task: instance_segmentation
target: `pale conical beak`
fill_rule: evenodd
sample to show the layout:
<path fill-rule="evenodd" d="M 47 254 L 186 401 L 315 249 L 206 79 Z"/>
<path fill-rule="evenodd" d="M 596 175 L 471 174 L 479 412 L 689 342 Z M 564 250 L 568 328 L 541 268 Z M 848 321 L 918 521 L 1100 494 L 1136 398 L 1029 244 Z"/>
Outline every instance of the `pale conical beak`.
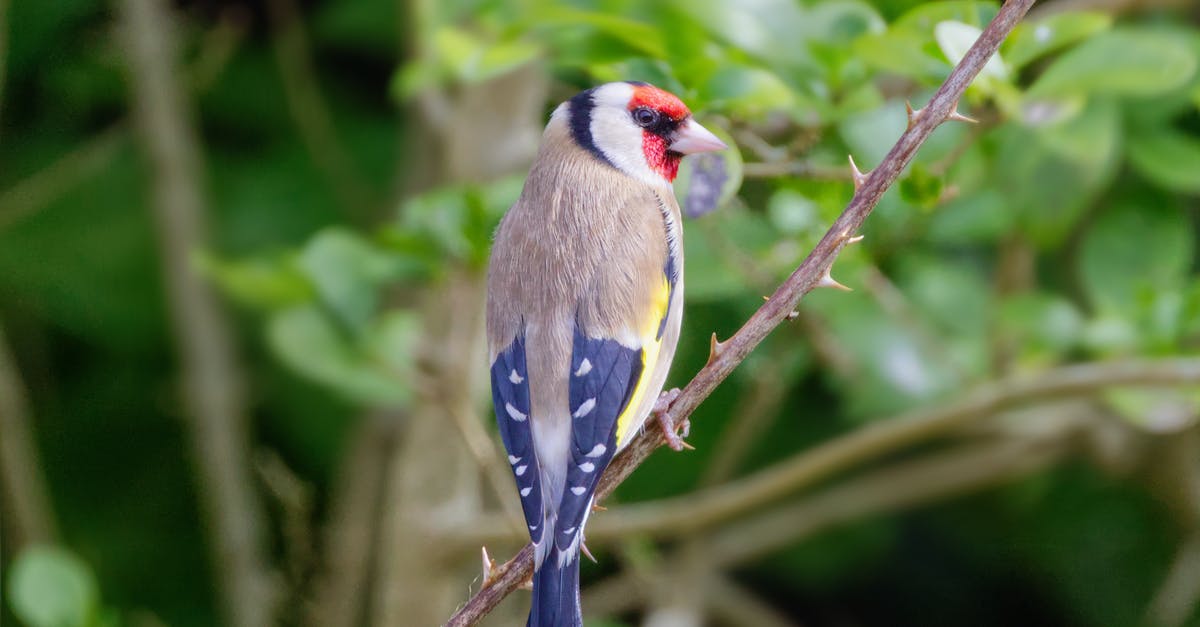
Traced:
<path fill-rule="evenodd" d="M 721 151 L 726 149 L 727 145 L 710 131 L 699 124 L 689 117 L 674 134 L 668 149 L 673 152 L 685 155 L 697 153 Z"/>

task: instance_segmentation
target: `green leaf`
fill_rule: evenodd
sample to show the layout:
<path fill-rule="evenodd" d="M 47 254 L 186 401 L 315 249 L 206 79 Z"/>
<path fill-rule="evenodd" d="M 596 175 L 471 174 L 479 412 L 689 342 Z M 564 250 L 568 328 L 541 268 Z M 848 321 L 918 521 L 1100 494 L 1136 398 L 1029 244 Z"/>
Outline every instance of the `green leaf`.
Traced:
<path fill-rule="evenodd" d="M 935 27 L 934 32 L 936 41 L 950 63 L 955 65 L 959 63 L 982 33 L 978 27 L 952 20 L 947 20 L 938 23 Z M 990 58 L 973 82 L 985 87 L 990 79 L 1004 81 L 1009 78 L 1010 72 L 1000 54 L 996 53 Z"/>
<path fill-rule="evenodd" d="M 389 367 L 388 362 L 395 366 L 400 356 L 389 352 L 387 362 L 382 361 L 373 351 L 372 333 L 364 332 L 362 342 L 368 348 L 362 349 L 357 341 L 343 333 L 315 307 L 303 306 L 280 311 L 270 318 L 266 332 L 268 343 L 283 363 L 296 372 L 314 381 L 328 386 L 347 399 L 362 404 L 377 406 L 397 406 L 406 404 L 411 397 L 411 373 Z M 389 340 L 386 346 L 395 347 L 403 343 Z"/>
<path fill-rule="evenodd" d="M 821 220 L 817 203 L 807 196 L 797 191 L 789 189 L 782 189 L 771 196 L 767 205 L 767 213 L 773 225 L 783 234 L 790 235 L 804 233 L 820 225 Z"/>
<path fill-rule="evenodd" d="M 215 282 L 225 294 L 242 305 L 267 310 L 296 305 L 310 300 L 314 295 L 312 286 L 292 255 L 283 255 L 256 257 L 240 260 L 225 260 L 209 254 L 198 255 L 196 263 L 201 272 Z"/>
<path fill-rule="evenodd" d="M 927 2 L 920 4 L 897 19 L 891 27 L 896 30 L 909 30 L 924 35 L 930 34 L 938 23 L 946 21 L 955 21 L 980 28 L 990 22 L 997 12 L 997 7 L 993 2 L 963 1 Z"/>
<path fill-rule="evenodd" d="M 666 56 L 666 47 L 660 30 L 652 25 L 622 16 L 613 14 L 565 7 L 557 4 L 552 4 L 529 18 L 527 27 L 533 29 L 546 29 L 577 28 L 581 25 L 585 25 L 603 34 L 618 40 L 635 50 L 653 58 L 661 58 Z"/>
<path fill-rule="evenodd" d="M 13 612 L 21 621 L 32 627 L 82 627 L 90 623 L 98 610 L 99 595 L 96 581 L 89 567 L 73 553 L 60 548 L 48 546 L 32 546 L 20 553 L 11 568 L 8 584 L 8 594 Z"/>
<path fill-rule="evenodd" d="M 901 196 L 905 201 L 926 209 L 930 209 L 938 205 L 941 199 L 944 188 L 944 182 L 942 177 L 934 174 L 926 167 L 919 163 L 915 163 L 910 169 L 909 174 L 900 181 L 899 188 Z"/>
<path fill-rule="evenodd" d="M 696 218 L 711 212 L 728 203 L 736 194 L 742 184 L 742 159 L 734 141 L 723 129 L 709 125 L 710 129 L 725 141 L 731 148 L 718 152 L 693 155 L 683 159 L 678 176 L 674 183 L 674 188 L 684 215 L 690 218 Z"/>
<path fill-rule="evenodd" d="M 299 265 L 311 282 L 323 304 L 337 314 L 341 323 L 354 330 L 361 330 L 374 311 L 377 303 L 377 290 L 386 281 L 397 276 L 402 266 L 397 258 L 377 248 L 349 230 L 335 227 L 322 231 L 306 245 L 299 258 Z"/>
<path fill-rule="evenodd" d="M 1139 295 L 1145 290 L 1178 289 L 1191 266 L 1194 244 L 1188 219 L 1182 211 L 1149 198 L 1137 200 L 1125 200 L 1108 207 L 1089 228 L 1083 239 L 1079 259 L 1079 269 L 1086 294 L 1098 309 L 1129 314 L 1138 308 Z"/>
<path fill-rule="evenodd" d="M 806 22 L 805 11 L 800 4 L 789 0 L 672 0 L 671 6 L 701 25 L 713 35 L 766 63 L 793 67 L 812 65 L 804 40 L 812 35 Z"/>
<path fill-rule="evenodd" d="M 1129 139 L 1129 157 L 1134 167 L 1149 180 L 1171 190 L 1186 193 L 1200 193 L 1200 140 L 1171 129 L 1162 129 L 1152 132 L 1132 133 Z"/>
<path fill-rule="evenodd" d="M 1090 12 L 1066 12 L 1052 15 L 1034 22 L 1019 23 L 1003 44 L 1001 50 L 1009 66 L 1015 69 L 1020 69 L 1032 61 L 1101 32 L 1110 28 L 1113 20 L 1112 16 L 1106 13 Z"/>
<path fill-rule="evenodd" d="M 1197 65 L 1195 54 L 1187 43 L 1164 33 L 1129 29 L 1108 32 L 1095 37 L 1070 50 L 1054 62 L 1031 87 L 1028 93 L 1031 98 L 1039 98 L 1095 94 L 1106 94 L 1128 96 L 1151 96 L 1179 87 L 1193 76 Z"/>
<path fill-rule="evenodd" d="M 701 98 L 712 108 L 719 108 L 730 112 L 739 117 L 758 117 L 768 112 L 790 108 L 796 101 L 795 94 L 776 74 L 759 68 L 737 65 L 728 65 L 717 71 L 701 88 Z"/>

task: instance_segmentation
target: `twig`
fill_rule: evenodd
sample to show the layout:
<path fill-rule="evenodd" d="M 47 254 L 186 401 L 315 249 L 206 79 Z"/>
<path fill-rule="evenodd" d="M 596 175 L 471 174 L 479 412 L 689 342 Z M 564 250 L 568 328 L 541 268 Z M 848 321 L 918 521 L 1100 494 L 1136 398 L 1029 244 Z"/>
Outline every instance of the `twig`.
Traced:
<path fill-rule="evenodd" d="M 900 510 L 997 485 L 1043 470 L 1059 460 L 1070 451 L 1068 441 L 1073 433 L 1065 431 L 1033 438 L 1010 439 L 982 444 L 961 445 L 945 452 L 934 453 L 912 461 L 893 464 L 859 478 L 851 479 L 816 494 L 779 507 L 743 522 L 725 527 L 707 538 L 708 557 L 715 568 L 728 568 L 776 551 L 838 524 L 882 513 Z"/>
<path fill-rule="evenodd" d="M 8 48 L 9 37 L 8 26 L 9 0 L 0 0 L 0 113 L 3 112 L 4 95 L 7 72 Z M 4 128 L 1 124 L 0 128 Z"/>
<path fill-rule="evenodd" d="M 48 205 L 66 192 L 99 173 L 107 166 L 126 142 L 126 125 L 123 121 L 114 123 L 44 168 L 14 185 L 0 194 L 0 231 L 22 220 L 39 209 Z"/>
<path fill-rule="evenodd" d="M 852 173 L 850 169 L 844 166 L 832 166 L 817 164 L 807 161 L 788 161 L 784 162 L 751 162 L 743 164 L 743 177 L 748 178 L 762 178 L 795 177 L 818 180 L 847 181 L 852 180 Z"/>
<path fill-rule="evenodd" d="M 309 597 L 313 598 L 305 624 L 311 627 L 349 627 L 363 624 L 372 566 L 379 535 L 384 479 L 402 420 L 376 412 L 363 418 L 347 446 L 335 479 L 332 501 L 323 536 L 323 552 L 320 562 L 321 568 Z"/>
<path fill-rule="evenodd" d="M 0 231 L 10 227 L 50 204 L 85 181 L 101 173 L 119 153 L 127 141 L 128 120 L 118 120 L 50 164 L 0 193 Z M 202 93 L 212 86 L 225 68 L 245 35 L 246 25 L 238 11 L 227 11 L 214 29 L 204 37 L 199 54 L 186 71 L 190 85 L 195 93 Z M 3 71 L 3 63 L 0 59 L 0 75 Z M 1 5 L 8 0 L 0 0 Z"/>
<path fill-rule="evenodd" d="M 996 51 L 1005 37 L 1032 5 L 1035 0 L 1010 0 L 1003 7 L 924 108 L 913 113 L 910 125 L 876 169 L 867 176 L 847 207 L 807 258 L 730 340 L 721 344 L 714 341 L 709 363 L 701 369 L 671 406 L 670 413 L 677 421 L 690 416 L 697 407 L 770 332 L 790 315 L 802 297 L 822 283 L 840 250 L 849 243 L 884 193 L 897 178 L 929 135 L 955 111 L 958 101 L 972 80 Z M 505 568 L 506 577 L 487 586 L 451 617 L 447 624 L 455 627 L 475 624 L 532 571 L 532 549 L 528 544 Z M 595 498 L 600 502 L 664 441 L 660 430 L 648 429 L 635 436 L 627 448 L 613 460 L 599 484 Z"/>
<path fill-rule="evenodd" d="M 796 623 L 783 616 L 780 612 L 763 601 L 754 593 L 726 577 L 719 574 L 713 574 L 703 582 L 705 604 L 723 624 L 740 625 L 753 625 L 761 627 L 795 627 Z"/>
<path fill-rule="evenodd" d="M 19 549 L 29 543 L 52 541 L 56 536 L 55 523 L 45 479 L 42 474 L 36 447 L 30 425 L 28 405 L 26 395 L 15 360 L 12 356 L 2 327 L 0 327 L 0 434 L 0 494 L 13 535 L 15 548 Z"/>
<path fill-rule="evenodd" d="M 369 216 L 371 210 L 379 204 L 368 184 L 359 173 L 338 137 L 327 106 L 319 88 L 312 65 L 311 54 L 296 0 L 269 0 L 266 4 L 272 32 L 271 41 L 282 81 L 288 110 L 301 139 L 314 163 L 330 185 L 347 215 L 360 220 Z"/>
<path fill-rule="evenodd" d="M 588 541 L 595 543 L 636 534 L 675 534 L 704 529 L 730 519 L 882 455 L 937 437 L 999 412 L 1033 402 L 1091 395 L 1107 387 L 1137 385 L 1145 386 L 1200 385 L 1200 357 L 1159 360 L 1130 360 L 1119 362 L 1076 365 L 988 384 L 965 395 L 962 399 L 932 408 L 916 409 L 896 417 L 884 419 L 816 447 L 745 478 L 695 494 L 647 503 L 621 506 L 619 515 L 595 517 L 588 526 Z M 462 530 L 466 535 L 454 540 L 459 548 L 512 539 L 507 528 L 498 522 Z"/>
<path fill-rule="evenodd" d="M 227 623 L 236 627 L 258 627 L 273 622 L 275 595 L 265 554 L 262 509 L 254 490 L 248 463 L 249 436 L 246 432 L 243 396 L 232 341 L 216 297 L 191 267 L 191 254 L 206 241 L 200 144 L 191 125 L 187 93 L 179 81 L 169 8 L 163 0 L 125 0 L 119 4 L 119 19 L 129 64 L 133 117 L 153 184 L 153 208 L 176 347 L 181 361 L 185 407 L 199 480 L 202 504 L 214 543 L 215 584 L 221 595 Z"/>
<path fill-rule="evenodd" d="M 1200 533 L 1192 533 L 1179 547 L 1165 580 L 1155 594 L 1149 606 L 1144 621 L 1144 625 L 1156 627 L 1176 627 L 1186 623 L 1200 597 Z"/>

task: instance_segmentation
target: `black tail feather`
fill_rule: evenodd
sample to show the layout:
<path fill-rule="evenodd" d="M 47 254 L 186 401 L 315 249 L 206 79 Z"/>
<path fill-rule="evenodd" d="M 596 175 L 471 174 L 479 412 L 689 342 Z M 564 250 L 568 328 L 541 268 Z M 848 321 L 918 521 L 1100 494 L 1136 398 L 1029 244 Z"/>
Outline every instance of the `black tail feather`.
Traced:
<path fill-rule="evenodd" d="M 532 606 L 526 627 L 582 627 L 582 619 L 579 592 L 579 560 L 577 555 L 560 568 L 558 563 L 560 552 L 552 547 L 539 569 L 534 573 L 533 581 Z"/>

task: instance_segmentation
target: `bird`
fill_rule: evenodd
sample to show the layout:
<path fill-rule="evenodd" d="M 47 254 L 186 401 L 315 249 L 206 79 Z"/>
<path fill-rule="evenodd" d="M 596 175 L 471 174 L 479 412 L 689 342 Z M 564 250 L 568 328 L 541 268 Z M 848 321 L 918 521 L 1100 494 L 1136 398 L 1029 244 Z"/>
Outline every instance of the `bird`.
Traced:
<path fill-rule="evenodd" d="M 727 144 L 698 123 L 678 96 L 647 83 L 630 81 L 602 84 L 578 93 L 552 111 L 521 193 L 497 226 L 488 267 L 486 309 L 487 339 L 495 416 L 535 552 L 532 601 L 527 627 L 580 627 L 579 556 L 598 480 L 614 455 L 629 442 L 651 413 L 657 414 L 669 444 L 678 451 L 684 444 L 665 409 L 674 396 L 661 393 L 680 333 L 683 306 L 683 256 L 681 214 L 672 186 L 684 155 L 725 150 Z"/>

